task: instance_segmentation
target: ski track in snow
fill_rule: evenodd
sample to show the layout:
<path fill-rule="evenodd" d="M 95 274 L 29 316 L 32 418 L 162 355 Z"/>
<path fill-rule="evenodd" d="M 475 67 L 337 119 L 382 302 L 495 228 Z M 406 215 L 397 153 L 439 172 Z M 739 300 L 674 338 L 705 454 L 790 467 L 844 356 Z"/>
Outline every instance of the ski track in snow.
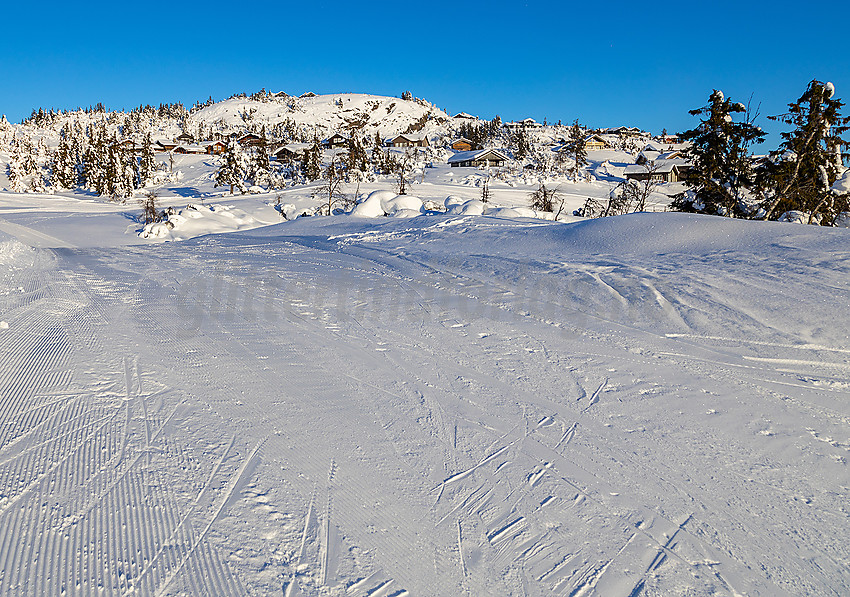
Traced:
<path fill-rule="evenodd" d="M 728 279 L 753 279 L 750 291 L 725 281 L 708 257 L 674 255 L 642 260 L 603 255 L 522 256 L 475 242 L 476 226 L 424 229 L 393 224 L 385 233 L 274 236 L 246 233 L 146 248 L 28 250 L 0 274 L 5 287 L 25 290 L 0 296 L 0 314 L 11 326 L 0 334 L 0 594 L 79 595 L 349 595 L 360 597 L 442 594 L 639 595 L 643 594 L 748 595 L 846 594 L 850 430 L 848 352 L 802 322 L 788 322 L 746 302 L 747 296 L 805 287 L 813 270 L 802 264 L 792 278 L 778 277 L 784 263 L 762 262 L 755 277 L 746 258 L 725 257 Z M 829 300 L 847 299 L 836 270 Z"/>

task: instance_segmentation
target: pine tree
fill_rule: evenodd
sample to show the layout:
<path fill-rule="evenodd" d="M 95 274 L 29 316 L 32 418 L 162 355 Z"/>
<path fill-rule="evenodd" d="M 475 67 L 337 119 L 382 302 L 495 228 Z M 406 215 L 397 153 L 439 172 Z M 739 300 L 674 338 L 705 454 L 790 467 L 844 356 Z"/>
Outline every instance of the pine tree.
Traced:
<path fill-rule="evenodd" d="M 8 177 L 13 191 L 23 191 L 26 187 L 26 178 L 28 174 L 26 167 L 25 154 L 27 150 L 23 138 L 13 139 L 12 149 L 8 166 Z"/>
<path fill-rule="evenodd" d="M 531 144 L 528 133 L 524 125 L 516 130 L 514 132 L 511 136 L 511 145 L 513 149 L 514 156 L 517 160 L 521 160 L 527 157 L 531 152 Z"/>
<path fill-rule="evenodd" d="M 375 165 L 376 169 L 381 170 L 380 165 L 382 162 L 383 144 L 381 136 L 379 131 L 376 131 L 372 153 L 372 163 Z"/>
<path fill-rule="evenodd" d="M 143 187 L 150 183 L 156 170 L 155 153 L 154 155 L 153 144 L 150 132 L 145 134 L 142 151 L 139 163 L 139 186 Z"/>
<path fill-rule="evenodd" d="M 321 169 L 322 163 L 322 153 L 318 138 L 314 138 L 313 146 L 305 152 L 305 157 L 303 166 L 305 178 L 309 181 L 312 181 L 320 179 L 322 175 Z"/>
<path fill-rule="evenodd" d="M 270 163 L 268 138 L 266 132 L 266 126 L 263 125 L 259 141 L 255 147 L 251 167 L 251 175 L 250 177 L 255 185 L 270 185 L 271 164 Z"/>
<path fill-rule="evenodd" d="M 244 182 L 246 174 L 246 168 L 244 156 L 239 145 L 235 139 L 231 139 L 225 151 L 222 155 L 222 162 L 215 176 L 215 182 L 216 186 L 229 186 L 231 195 L 237 186 L 243 194 L 247 191 Z"/>
<path fill-rule="evenodd" d="M 72 189 L 76 186 L 77 180 L 77 174 L 73 158 L 71 146 L 71 142 L 68 136 L 62 135 L 60 138 L 59 145 L 53 157 L 51 170 L 52 174 L 51 179 L 51 184 L 58 187 L 66 189 Z"/>
<path fill-rule="evenodd" d="M 803 95 L 795 102 L 788 104 L 788 113 L 769 118 L 792 126 L 793 130 L 782 133 L 783 142 L 765 171 L 771 186 L 771 196 L 765 201 L 765 219 L 792 210 L 798 210 L 809 214 L 809 223 L 820 221 L 824 224 L 831 224 L 837 215 L 847 207 L 843 201 L 839 201 L 830 188 L 844 171 L 844 161 L 849 155 L 842 150 L 848 143 L 840 136 L 849 130 L 850 117 L 842 117 L 839 111 L 844 103 L 834 97 L 833 84 L 812 80 Z"/>
<path fill-rule="evenodd" d="M 686 179 L 689 191 L 677 197 L 672 206 L 683 211 L 694 211 L 727 216 L 746 216 L 749 212 L 747 202 L 753 200 L 755 184 L 751 158 L 748 149 L 751 144 L 763 142 L 764 132 L 754 125 L 746 107 L 740 103 L 734 103 L 719 90 L 713 90 L 706 106 L 688 111 L 692 115 L 702 117 L 699 126 L 682 134 L 682 139 L 693 143 L 685 152 L 693 165 Z M 744 114 L 743 120 L 735 121 L 737 114 Z"/>
<path fill-rule="evenodd" d="M 586 141 L 585 131 L 579 123 L 577 118 L 569 129 L 569 140 L 571 143 L 571 152 L 574 162 L 572 172 L 574 181 L 578 181 L 580 173 L 587 164 Z"/>
<path fill-rule="evenodd" d="M 368 167 L 368 157 L 365 150 L 356 134 L 352 134 L 348 142 L 348 153 L 346 163 L 347 168 L 349 171 L 353 171 L 357 170 L 364 173 Z"/>

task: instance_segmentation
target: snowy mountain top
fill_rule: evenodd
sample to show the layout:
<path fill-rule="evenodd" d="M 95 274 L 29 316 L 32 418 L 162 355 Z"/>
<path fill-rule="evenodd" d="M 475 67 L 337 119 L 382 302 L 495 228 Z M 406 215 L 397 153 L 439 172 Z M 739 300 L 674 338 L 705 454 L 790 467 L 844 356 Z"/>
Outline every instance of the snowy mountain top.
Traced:
<path fill-rule="evenodd" d="M 246 98 L 232 98 L 207 107 L 191 115 L 188 120 L 190 126 L 202 123 L 206 126 L 214 125 L 229 129 L 242 129 L 249 125 L 255 128 L 263 125 L 270 127 L 290 121 L 296 125 L 312 127 L 326 135 L 335 132 L 344 133 L 357 130 L 369 135 L 379 132 L 386 135 L 407 133 L 446 134 L 451 120 L 444 111 L 423 100 L 405 100 L 393 97 L 347 93 L 296 98 L 291 96 L 276 98 L 272 101 L 257 101 Z"/>

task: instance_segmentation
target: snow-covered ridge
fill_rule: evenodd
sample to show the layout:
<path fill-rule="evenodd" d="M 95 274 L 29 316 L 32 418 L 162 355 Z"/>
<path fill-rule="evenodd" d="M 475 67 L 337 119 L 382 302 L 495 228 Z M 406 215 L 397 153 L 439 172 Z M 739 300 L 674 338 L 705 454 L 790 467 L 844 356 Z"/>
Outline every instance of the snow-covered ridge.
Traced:
<path fill-rule="evenodd" d="M 265 125 L 270 129 L 290 121 L 296 126 L 311 129 L 321 138 L 335 132 L 349 132 L 354 130 L 373 136 L 376 132 L 385 135 L 416 133 L 428 135 L 447 134 L 450 119 L 446 112 L 423 100 L 405 100 L 393 97 L 347 93 L 345 94 L 315 95 L 306 97 L 274 96 L 266 101 L 258 101 L 247 98 L 232 98 L 204 108 L 188 117 L 188 128 L 196 127 L 200 124 L 228 129 L 256 128 Z"/>

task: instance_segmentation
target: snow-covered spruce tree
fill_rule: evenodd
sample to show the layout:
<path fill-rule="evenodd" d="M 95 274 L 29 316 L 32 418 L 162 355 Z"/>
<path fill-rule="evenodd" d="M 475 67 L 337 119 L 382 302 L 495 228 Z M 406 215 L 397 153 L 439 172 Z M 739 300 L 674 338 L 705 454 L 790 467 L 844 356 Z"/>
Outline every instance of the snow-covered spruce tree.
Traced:
<path fill-rule="evenodd" d="M 348 141 L 348 152 L 346 160 L 346 167 L 349 172 L 359 171 L 366 172 L 368 168 L 368 156 L 357 134 L 353 133 Z"/>
<path fill-rule="evenodd" d="M 138 164 L 135 156 L 119 143 L 114 135 L 108 145 L 107 151 L 106 178 L 106 194 L 110 196 L 115 200 L 127 198 L 131 196 L 138 183 Z"/>
<path fill-rule="evenodd" d="M 271 166 L 269 152 L 269 144 L 265 125 L 263 125 L 261 131 L 260 138 L 257 144 L 253 149 L 252 159 L 250 165 L 250 170 L 249 177 L 255 185 L 260 185 L 271 186 Z"/>
<path fill-rule="evenodd" d="M 27 187 L 27 178 L 31 173 L 31 167 L 34 162 L 31 156 L 32 147 L 28 140 L 24 137 L 17 137 L 12 140 L 10 159 L 8 166 L 8 176 L 12 190 L 18 192 L 23 192 Z"/>
<path fill-rule="evenodd" d="M 105 139 L 101 136 L 100 132 L 95 131 L 92 134 L 84 154 L 83 172 L 82 177 L 85 186 L 99 195 L 106 195 L 108 184 L 108 176 L 107 169 L 109 159 Z"/>
<path fill-rule="evenodd" d="M 842 117 L 839 110 L 845 104 L 835 97 L 835 90 L 833 84 L 812 80 L 803 95 L 795 102 L 788 104 L 788 113 L 769 118 L 793 126 L 792 130 L 781 133 L 783 141 L 778 151 L 773 153 L 765 171 L 768 181 L 768 196 L 764 204 L 764 218 L 776 217 L 787 211 L 796 210 L 808 214 L 808 221 L 831 225 L 840 212 L 847 210 L 846 200 L 832 192 L 832 186 L 845 169 L 844 160 L 850 157 L 844 150 L 848 143 L 840 136 L 849 130 L 850 117 Z"/>
<path fill-rule="evenodd" d="M 144 138 L 142 151 L 139 163 L 139 186 L 143 187 L 152 182 L 154 174 L 157 168 L 155 160 L 152 138 L 150 132 L 147 132 Z"/>
<path fill-rule="evenodd" d="M 317 137 L 311 148 L 306 151 L 303 166 L 304 176 L 308 181 L 312 181 L 320 179 L 322 175 L 321 166 L 322 168 L 322 151 Z"/>
<path fill-rule="evenodd" d="M 522 160 L 530 154 L 531 150 L 531 145 L 528 133 L 525 126 L 522 126 L 511 135 L 510 144 L 515 159 Z"/>
<path fill-rule="evenodd" d="M 755 184 L 752 162 L 748 149 L 751 144 L 763 142 L 764 132 L 752 123 L 747 109 L 742 103 L 734 103 L 718 90 L 713 90 L 706 106 L 689 111 L 690 115 L 701 116 L 700 125 L 682 134 L 680 138 L 693 143 L 685 152 L 693 165 L 686 180 L 689 190 L 677 197 L 671 205 L 677 210 L 729 216 L 746 217 L 750 212 L 747 205 L 755 200 L 753 191 Z M 744 115 L 743 120 L 735 121 L 738 114 Z"/>
<path fill-rule="evenodd" d="M 230 140 L 225 151 L 221 157 L 221 164 L 215 175 L 215 182 L 216 186 L 229 186 L 232 195 L 235 187 L 238 187 L 243 194 L 247 191 L 244 181 L 246 174 L 246 165 L 244 155 L 235 138 Z"/>
<path fill-rule="evenodd" d="M 576 118 L 571 126 L 569 130 L 569 139 L 571 150 L 570 152 L 574 162 L 572 170 L 573 181 L 579 181 L 579 175 L 587 164 L 586 141 L 585 131 Z"/>
<path fill-rule="evenodd" d="M 72 189 L 76 186 L 77 180 L 77 173 L 71 146 L 71 141 L 68 136 L 62 135 L 59 141 L 59 144 L 53 156 L 51 170 L 52 174 L 50 183 L 54 186 L 65 189 Z"/>

